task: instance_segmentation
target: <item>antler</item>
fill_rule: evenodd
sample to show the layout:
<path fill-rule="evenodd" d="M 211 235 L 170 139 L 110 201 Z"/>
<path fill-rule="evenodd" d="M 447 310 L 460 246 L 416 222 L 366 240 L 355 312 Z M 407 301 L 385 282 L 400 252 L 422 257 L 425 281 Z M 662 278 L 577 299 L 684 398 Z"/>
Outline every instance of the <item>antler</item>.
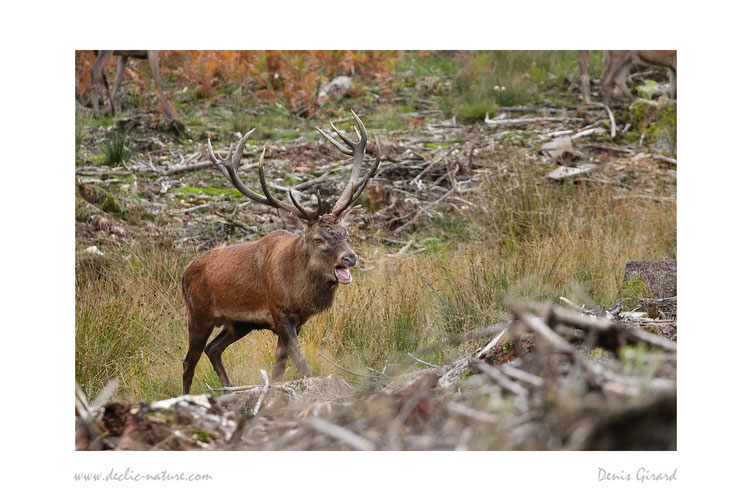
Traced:
<path fill-rule="evenodd" d="M 333 208 L 331 214 L 337 217 L 360 196 L 368 181 L 375 173 L 380 161 L 381 155 L 381 151 L 378 139 L 376 139 L 377 157 L 375 162 L 366 175 L 360 182 L 358 180 L 367 142 L 367 132 L 362 122 L 354 111 L 350 110 L 357 124 L 355 131 L 358 139 L 356 143 L 350 139 L 331 122 L 330 125 L 341 139 L 350 149 L 340 143 L 330 135 L 318 128 L 317 129 L 324 137 L 346 155 L 353 157 L 353 164 L 349 181 Z"/>
<path fill-rule="evenodd" d="M 210 139 L 208 140 L 209 156 L 214 166 L 245 196 L 255 201 L 269 206 L 287 211 L 310 223 L 317 221 L 321 214 L 322 207 L 321 200 L 316 193 L 317 209 L 311 212 L 301 206 L 293 196 L 292 191 L 288 189 L 288 194 L 293 204 L 292 206 L 275 198 L 271 193 L 266 183 L 263 167 L 264 149 L 259 157 L 259 181 L 265 197 L 261 196 L 250 189 L 239 179 L 237 172 L 242 156 L 246 141 L 256 129 L 252 129 L 241 139 L 235 149 L 231 143 L 228 155 L 224 158 L 215 156 Z"/>

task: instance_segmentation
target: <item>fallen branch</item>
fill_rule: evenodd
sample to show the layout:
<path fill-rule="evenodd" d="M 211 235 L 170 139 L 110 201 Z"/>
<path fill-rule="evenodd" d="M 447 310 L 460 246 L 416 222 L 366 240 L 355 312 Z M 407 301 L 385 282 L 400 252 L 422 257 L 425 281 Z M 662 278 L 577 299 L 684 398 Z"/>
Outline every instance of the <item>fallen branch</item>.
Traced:
<path fill-rule="evenodd" d="M 432 202 L 426 206 L 419 208 L 416 212 L 415 216 L 401 226 L 394 230 L 394 234 L 397 235 L 403 231 L 416 223 L 422 214 L 422 212 L 438 204 L 451 195 L 456 191 L 456 186 L 454 186 L 438 199 Z"/>
<path fill-rule="evenodd" d="M 424 361 L 411 354 L 410 352 L 407 352 L 408 356 L 409 356 L 416 361 L 422 364 L 433 368 L 437 368 L 438 366 Z"/>
<path fill-rule="evenodd" d="M 651 158 L 669 163 L 673 165 L 677 165 L 677 160 L 674 159 L 663 155 L 655 154 L 651 154 Z"/>
<path fill-rule="evenodd" d="M 544 323 L 539 317 L 546 318 L 551 325 L 561 324 L 588 332 L 592 332 L 604 338 L 600 343 L 606 347 L 618 346 L 619 338 L 636 343 L 643 343 L 670 352 L 676 352 L 676 343 L 663 337 L 611 321 L 605 318 L 591 315 L 585 315 L 557 306 L 524 301 L 507 296 L 502 299 L 502 304 L 509 309 L 520 319 L 531 313 L 529 320 L 533 322 L 537 328 L 539 323 Z M 573 349 L 570 345 L 562 346 L 556 339 L 550 339 L 552 343 L 568 352 Z M 547 329 L 555 335 L 559 340 L 564 341 L 547 325 Z"/>
<path fill-rule="evenodd" d="M 407 184 L 414 184 L 427 172 L 431 169 L 441 160 L 453 152 L 457 147 L 457 145 L 441 153 L 431 160 L 425 168 Z"/>
<path fill-rule="evenodd" d="M 375 444 L 369 440 L 345 428 L 331 423 L 319 418 L 312 418 L 307 424 L 311 428 L 319 432 L 341 441 L 353 449 L 364 451 L 372 451 L 376 449 Z"/>
<path fill-rule="evenodd" d="M 454 413 L 488 424 L 494 424 L 499 423 L 499 419 L 496 415 L 486 412 L 477 410 L 457 402 L 451 401 L 447 403 L 447 410 Z"/>
<path fill-rule="evenodd" d="M 269 387 L 269 380 L 266 371 L 262 369 L 260 369 L 261 374 L 264 381 L 264 386 L 252 413 L 252 416 L 256 416 L 258 413 L 261 405 L 268 391 Z"/>
<path fill-rule="evenodd" d="M 608 114 L 609 119 L 611 124 L 611 128 L 610 132 L 611 138 L 614 138 L 616 134 L 616 125 L 614 116 L 609 106 L 605 106 L 605 108 Z"/>
<path fill-rule="evenodd" d="M 506 119 L 490 119 L 486 115 L 485 123 L 489 125 L 513 125 L 534 123 L 544 121 L 551 122 L 574 121 L 582 121 L 585 119 L 574 117 L 534 117 L 528 118 Z"/>
<path fill-rule="evenodd" d="M 526 396 L 528 394 L 528 390 L 503 374 L 502 374 L 500 370 L 484 362 L 477 362 L 474 366 L 487 375 L 497 384 L 504 389 L 516 395 Z"/>

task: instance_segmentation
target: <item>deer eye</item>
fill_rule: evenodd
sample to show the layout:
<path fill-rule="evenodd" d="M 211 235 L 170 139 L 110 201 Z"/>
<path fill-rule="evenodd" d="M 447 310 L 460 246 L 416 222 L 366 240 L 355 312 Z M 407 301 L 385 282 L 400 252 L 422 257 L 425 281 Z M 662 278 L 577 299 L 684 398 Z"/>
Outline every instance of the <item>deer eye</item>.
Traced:
<path fill-rule="evenodd" d="M 315 237 L 314 240 L 315 243 L 320 245 L 324 243 L 324 241 L 323 239 L 319 237 Z"/>

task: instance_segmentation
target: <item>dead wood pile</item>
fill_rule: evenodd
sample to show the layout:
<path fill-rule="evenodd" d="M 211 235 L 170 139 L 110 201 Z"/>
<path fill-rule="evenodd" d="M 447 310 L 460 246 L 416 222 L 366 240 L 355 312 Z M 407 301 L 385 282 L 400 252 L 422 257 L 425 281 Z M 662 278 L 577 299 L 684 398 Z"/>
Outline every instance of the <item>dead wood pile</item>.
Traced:
<path fill-rule="evenodd" d="M 518 183 L 506 159 L 523 154 L 525 164 L 553 163 L 547 178 L 561 183 L 562 179 L 614 186 L 616 198 L 645 198 L 661 203 L 675 202 L 675 191 L 650 193 L 656 177 L 664 184 L 674 186 L 675 172 L 675 160 L 657 153 L 641 141 L 624 147 L 613 146 L 603 125 L 606 115 L 602 108 L 518 107 L 500 109 L 501 115 L 473 125 L 438 119 L 439 110 L 425 110 L 411 113 L 409 118 L 422 124 L 419 132 L 372 130 L 379 138 L 383 153 L 381 166 L 363 194 L 364 211 L 355 215 L 356 224 L 384 229 L 390 235 L 383 242 L 401 247 L 407 244 L 402 235 L 455 211 L 487 211 L 480 195 L 485 180 L 492 176 L 503 176 L 512 191 Z M 227 195 L 229 188 L 211 166 L 204 141 L 177 146 L 140 123 L 147 119 L 137 115 L 115 126 L 143 134 L 133 139 L 136 153 L 126 166 L 110 167 L 83 164 L 75 170 L 82 205 L 80 231 L 88 230 L 87 241 L 107 234 L 107 238 L 118 241 L 140 238 L 170 238 L 176 247 L 203 248 L 216 245 L 216 231 L 209 222 L 220 228 L 219 234 L 254 237 L 280 227 L 279 217 L 272 209 Z M 289 189 L 302 204 L 312 204 L 318 191 L 324 200 L 342 190 L 350 163 L 326 146 L 322 140 L 313 143 L 303 138 L 267 144 L 248 145 L 240 169 L 241 177 L 254 184 L 261 146 L 266 147 L 265 164 L 270 188 L 283 195 Z M 99 209 L 105 191 L 117 193 L 115 213 L 151 214 L 138 225 L 127 227 Z M 200 190 L 203 185 L 216 191 L 203 193 L 179 192 L 188 185 Z M 623 137 L 629 127 L 616 127 L 610 136 Z M 642 187 L 636 179 L 644 173 L 651 181 Z M 226 155 L 227 140 L 216 145 Z M 105 141 L 94 134 L 88 141 Z M 214 185 L 228 188 L 218 194 Z M 369 142 L 368 151 L 372 155 L 374 144 Z"/>
<path fill-rule="evenodd" d="M 108 386 L 92 405 L 81 392 L 77 392 L 76 449 L 157 450 L 479 450 L 513 449 L 536 450 L 676 450 L 676 342 L 624 322 L 617 313 L 613 320 L 597 314 L 505 296 L 503 306 L 513 314 L 509 321 L 465 334 L 461 339 L 491 339 L 469 356 L 436 368 L 409 353 L 415 371 L 394 375 L 384 369 L 350 383 L 336 374 L 271 385 L 263 372 L 265 384 L 235 388 L 222 396 L 190 395 L 151 403 L 106 403 L 114 391 L 114 385 Z"/>

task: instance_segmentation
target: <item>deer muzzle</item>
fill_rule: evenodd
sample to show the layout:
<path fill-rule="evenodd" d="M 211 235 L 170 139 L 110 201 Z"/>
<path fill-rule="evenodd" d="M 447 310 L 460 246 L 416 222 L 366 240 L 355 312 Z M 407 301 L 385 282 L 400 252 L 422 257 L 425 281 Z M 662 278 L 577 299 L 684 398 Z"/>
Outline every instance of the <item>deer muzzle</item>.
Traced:
<path fill-rule="evenodd" d="M 351 251 L 341 256 L 339 263 L 341 264 L 336 265 L 334 271 L 338 283 L 347 284 L 352 283 L 352 277 L 349 271 L 349 267 L 354 266 L 357 262 L 357 255 Z"/>

